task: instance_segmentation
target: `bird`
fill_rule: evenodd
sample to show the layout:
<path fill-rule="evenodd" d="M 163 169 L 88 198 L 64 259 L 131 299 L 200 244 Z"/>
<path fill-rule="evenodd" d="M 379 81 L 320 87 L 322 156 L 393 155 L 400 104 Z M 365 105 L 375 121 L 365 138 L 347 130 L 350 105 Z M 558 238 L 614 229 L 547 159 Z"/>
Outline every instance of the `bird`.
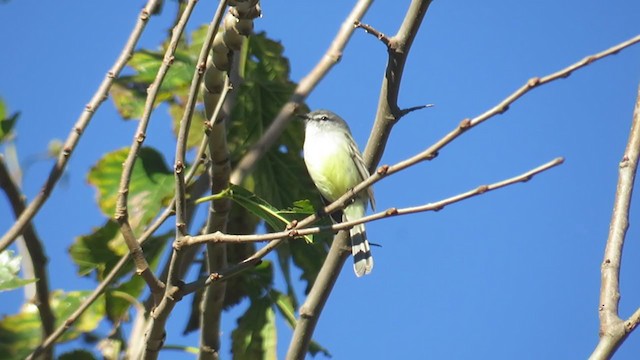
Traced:
<path fill-rule="evenodd" d="M 352 136 L 349 126 L 340 116 L 328 110 L 316 110 L 301 116 L 305 121 L 305 139 L 303 147 L 303 158 L 312 180 L 322 196 L 329 202 L 333 202 L 370 176 L 358 147 Z M 368 274 L 372 271 L 374 263 L 364 224 L 358 224 L 350 229 L 351 246 L 354 263 L 354 270 L 357 277 Z M 368 204 L 374 209 L 375 205 L 373 190 L 370 186 L 366 191 L 360 192 L 343 210 L 343 221 L 352 221 L 364 217 Z"/>

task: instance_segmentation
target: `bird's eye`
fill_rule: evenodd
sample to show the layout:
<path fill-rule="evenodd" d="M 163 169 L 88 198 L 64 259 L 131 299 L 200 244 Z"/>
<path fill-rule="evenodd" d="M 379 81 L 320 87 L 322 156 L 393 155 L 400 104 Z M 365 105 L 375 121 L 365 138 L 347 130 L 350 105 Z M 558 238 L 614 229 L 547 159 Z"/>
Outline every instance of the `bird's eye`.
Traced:
<path fill-rule="evenodd" d="M 328 120 L 328 116 L 324 115 L 322 116 L 321 116 L 320 120 L 324 121 Z"/>

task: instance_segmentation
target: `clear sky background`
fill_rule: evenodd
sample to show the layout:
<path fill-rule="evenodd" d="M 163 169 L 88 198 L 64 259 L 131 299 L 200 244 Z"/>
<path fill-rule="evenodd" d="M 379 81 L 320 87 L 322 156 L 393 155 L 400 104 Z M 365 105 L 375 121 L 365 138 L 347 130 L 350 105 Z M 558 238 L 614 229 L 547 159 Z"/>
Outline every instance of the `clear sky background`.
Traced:
<path fill-rule="evenodd" d="M 519 184 L 451 206 L 440 212 L 399 217 L 367 225 L 370 240 L 383 246 L 373 249 L 377 266 L 371 275 L 357 280 L 349 263 L 344 269 L 313 336 L 338 359 L 484 359 L 585 359 L 597 343 L 600 269 L 617 179 L 617 166 L 625 147 L 640 76 L 640 45 L 527 94 L 505 113 L 474 129 L 445 148 L 437 159 L 386 179 L 375 186 L 379 209 L 420 205 L 524 172 L 556 157 L 565 156 L 566 163 L 523 184 Z M 382 162 L 392 164 L 423 150 L 466 118 L 483 113 L 533 76 L 543 76 L 640 33 L 638 1 L 435 1 L 427 14 L 408 60 L 399 102 L 403 108 L 432 102 L 436 107 L 408 114 L 394 129 Z M 64 139 L 124 44 L 144 1 L 54 1 L 12 0 L 0 5 L 0 95 L 13 111 L 21 111 L 17 144 L 22 162 L 44 152 L 51 138 Z M 95 203 L 95 190 L 86 183 L 86 172 L 104 152 L 129 145 L 136 123 L 121 121 L 111 101 L 107 101 L 95 116 L 67 168 L 68 182 L 58 187 L 34 221 L 49 254 L 52 289 L 94 289 L 94 282 L 77 278 L 67 251 L 75 236 L 87 233 L 104 221 Z M 330 108 L 348 120 L 361 149 L 365 146 L 374 116 L 386 60 L 386 48 L 370 35 L 357 31 L 340 61 L 307 100 L 311 108 Z M 266 31 L 271 38 L 281 41 L 289 58 L 294 82 L 304 76 L 323 54 L 355 1 L 262 1 L 264 17 L 255 21 L 256 31 Z M 628 317 L 640 304 L 640 201 L 636 192 L 622 264 L 621 316 Z M 363 20 L 388 35 L 396 32 L 410 1 L 376 1 Z M 152 18 L 139 46 L 155 49 L 164 37 L 175 13 L 175 2 L 167 1 L 162 16 Z M 172 153 L 174 148 L 167 115 L 159 110 L 154 116 L 146 143 Z M 168 344 L 197 345 L 197 336 L 181 337 L 189 300 L 177 305 L 168 327 Z M 30 165 L 24 179 L 24 191 L 30 199 L 39 191 L 51 166 L 47 161 Z M 217 4 L 214 0 L 200 0 L 189 29 L 209 22 Z M 616 359 L 638 359 L 640 333 L 633 333 L 618 352 Z M 0 293 L 0 314 L 17 311 L 22 292 Z M 4 232 L 14 220 L 3 197 L 0 203 L 0 230 Z M 291 333 L 280 320 L 278 354 L 284 358 Z M 224 321 L 225 340 L 247 304 L 241 304 Z M 161 358 L 192 358 L 174 351 L 161 353 Z M 223 354 L 229 357 L 229 341 L 224 342 Z"/>

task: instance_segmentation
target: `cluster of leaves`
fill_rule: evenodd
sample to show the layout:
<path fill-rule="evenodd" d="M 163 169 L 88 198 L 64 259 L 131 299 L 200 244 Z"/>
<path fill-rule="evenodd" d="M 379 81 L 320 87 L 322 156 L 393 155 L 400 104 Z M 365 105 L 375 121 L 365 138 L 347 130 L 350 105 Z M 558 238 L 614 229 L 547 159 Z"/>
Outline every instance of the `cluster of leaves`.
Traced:
<path fill-rule="evenodd" d="M 276 349 L 276 314 L 280 314 L 291 327 L 295 325 L 294 309 L 298 306 L 292 274 L 292 264 L 298 267 L 308 290 L 316 277 L 327 251 L 330 235 L 321 235 L 285 243 L 277 249 L 276 262 L 286 285 L 284 290 L 275 288 L 276 268 L 271 260 L 265 260 L 257 267 L 229 280 L 224 304 L 226 311 L 246 298 L 250 304 L 231 334 L 232 352 L 237 359 L 274 358 Z M 224 194 L 235 202 L 227 226 L 229 233 L 244 234 L 255 233 L 262 223 L 270 230 L 282 230 L 287 223 L 313 213 L 320 202 L 308 177 L 301 156 L 303 136 L 302 123 L 294 122 L 241 186 L 233 186 Z M 280 44 L 269 39 L 262 33 L 250 37 L 236 55 L 240 57 L 241 84 L 235 84 L 235 103 L 228 125 L 228 142 L 233 167 L 252 144 L 259 139 L 296 87 L 289 79 L 289 65 Z M 129 148 L 121 148 L 105 154 L 88 173 L 88 182 L 97 188 L 97 203 L 107 220 L 89 234 L 79 236 L 69 250 L 80 276 L 90 276 L 100 283 L 129 251 L 120 233 L 118 224 L 111 219 L 114 213 L 123 163 Z M 163 158 L 170 155 L 150 147 L 143 147 L 133 169 L 129 190 L 129 220 L 135 233 L 140 234 L 168 204 L 174 193 L 174 175 Z M 108 318 L 116 327 L 130 316 L 132 301 L 141 297 L 145 288 L 143 280 L 133 274 L 133 264 L 127 264 L 106 291 L 59 341 L 68 341 L 95 330 L 103 318 Z M 141 118 L 148 87 L 154 79 L 162 61 L 164 51 L 138 50 L 127 64 L 133 72 L 116 80 L 110 95 L 121 116 L 126 120 Z M 202 27 L 192 32 L 175 53 L 175 59 L 163 83 L 155 106 L 167 105 L 175 133 L 183 113 L 193 72 L 206 29 Z M 40 322 L 36 308 L 28 303 L 18 314 L 5 317 L 0 323 L 0 358 L 20 358 L 26 356 L 40 341 Z M 54 291 L 51 300 L 57 322 L 64 321 L 90 293 L 86 292 L 68 292 Z M 36 280 L 23 280 L 18 277 L 17 259 L 7 253 L 0 256 L 0 291 L 25 285 Z M 171 232 L 155 235 L 144 244 L 144 252 L 152 268 L 156 270 L 172 236 Z M 0 142 L 9 139 L 19 114 L 8 115 L 4 102 L 0 101 Z M 200 142 L 204 133 L 204 113 L 200 110 L 194 113 L 192 130 L 189 135 L 188 146 L 192 149 Z M 228 262 L 233 265 L 255 252 L 253 244 L 238 244 L 228 246 Z M 199 329 L 201 291 L 193 296 L 191 314 L 184 333 Z M 310 353 L 329 353 L 313 342 Z M 199 276 L 206 276 L 205 261 L 200 261 Z M 115 342 L 125 343 L 116 330 Z M 82 358 L 93 358 L 90 352 L 82 352 Z M 200 101 L 195 109 L 203 108 Z"/>
<path fill-rule="evenodd" d="M 267 259 L 258 267 L 228 281 L 225 310 L 248 298 L 250 306 L 238 320 L 237 328 L 232 332 L 232 351 L 236 359 L 270 358 L 276 348 L 275 314 L 280 313 L 292 327 L 295 321 L 294 310 L 298 303 L 291 273 L 291 264 L 299 267 L 308 289 L 316 277 L 327 251 L 328 234 L 303 241 L 291 241 L 277 249 L 277 262 L 287 288 L 281 291 L 274 287 L 275 265 Z M 287 222 L 313 213 L 314 207 L 308 199 L 319 199 L 307 175 L 301 156 L 303 136 L 301 123 L 294 122 L 241 186 L 234 186 L 226 195 L 236 203 L 229 218 L 228 232 L 240 234 L 255 233 L 261 224 L 272 230 L 282 230 Z M 228 143 L 233 166 L 266 129 L 296 87 L 289 79 L 289 66 L 281 45 L 267 38 L 264 33 L 250 36 L 237 56 L 241 57 L 239 72 L 243 80 L 240 85 L 235 84 L 235 104 L 228 125 Z M 140 153 L 134 169 L 129 190 L 129 205 L 130 220 L 136 233 L 141 233 L 173 196 L 173 175 L 166 164 L 160 151 L 146 146 Z M 80 275 L 92 275 L 100 282 L 127 251 L 116 222 L 109 220 L 90 234 L 78 238 L 70 250 Z M 162 49 L 158 51 L 138 50 L 128 64 L 133 73 L 117 80 L 110 95 L 123 119 L 141 118 L 147 89 L 160 67 L 164 53 Z M 156 107 L 166 104 L 175 131 L 183 113 L 193 72 L 205 30 L 201 28 L 191 33 L 176 52 L 174 61 L 159 92 Z M 98 204 L 105 216 L 110 217 L 114 214 L 122 163 L 129 149 L 119 149 L 105 155 L 90 171 L 88 181 L 98 189 Z M 131 304 L 112 294 L 124 292 L 137 299 L 141 295 L 145 284 L 137 277 L 132 275 L 132 266 L 118 274 L 118 280 L 105 295 L 105 313 L 114 324 L 126 318 Z M 155 269 L 171 234 L 159 235 L 145 243 L 144 250 L 150 264 Z M 190 149 L 199 144 L 203 135 L 204 115 L 201 101 L 196 107 L 188 142 Z M 229 264 L 241 261 L 255 250 L 254 245 L 228 245 Z M 200 293 L 196 293 L 193 299 L 190 319 L 186 325 L 185 333 L 198 328 Z M 315 344 L 310 351 L 328 354 L 326 350 Z M 198 275 L 207 275 L 202 260 Z"/>

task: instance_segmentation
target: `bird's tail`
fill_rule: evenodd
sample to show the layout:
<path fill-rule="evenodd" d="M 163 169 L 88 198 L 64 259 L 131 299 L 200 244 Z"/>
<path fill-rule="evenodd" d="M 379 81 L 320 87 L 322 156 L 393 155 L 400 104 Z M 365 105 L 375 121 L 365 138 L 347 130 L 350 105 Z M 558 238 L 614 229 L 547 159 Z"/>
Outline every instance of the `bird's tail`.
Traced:
<path fill-rule="evenodd" d="M 350 229 L 350 234 L 352 249 L 352 253 L 354 261 L 354 270 L 357 276 L 360 277 L 370 273 L 373 267 L 373 259 L 368 241 L 364 224 L 359 224 Z M 364 204 L 357 201 L 343 210 L 346 220 L 355 220 L 364 216 Z"/>

